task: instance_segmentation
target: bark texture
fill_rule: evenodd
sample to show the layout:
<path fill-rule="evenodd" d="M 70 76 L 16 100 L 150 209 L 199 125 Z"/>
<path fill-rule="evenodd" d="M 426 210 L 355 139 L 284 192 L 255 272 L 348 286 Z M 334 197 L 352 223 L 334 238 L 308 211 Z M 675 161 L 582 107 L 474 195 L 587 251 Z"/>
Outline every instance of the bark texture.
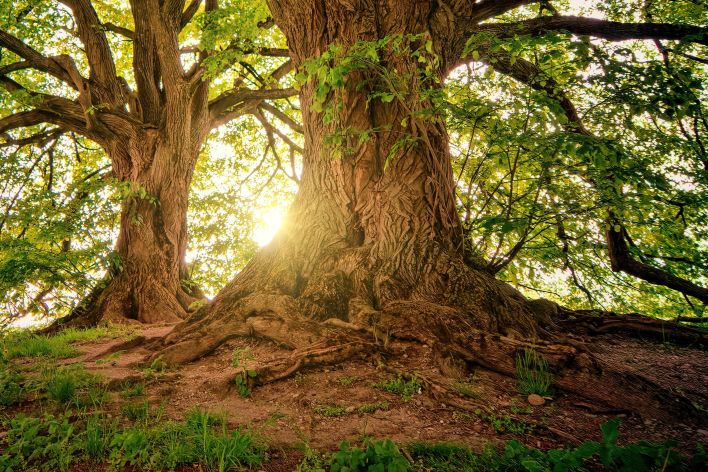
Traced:
<path fill-rule="evenodd" d="M 517 290 L 466 264 L 462 230 L 457 211 L 445 122 L 420 112 L 432 107 L 422 90 L 417 59 L 382 51 L 382 65 L 412 79 L 404 99 L 387 102 L 369 99 L 378 79 L 371 71 L 353 73 L 343 88 L 332 93 L 339 119 L 330 125 L 324 124 L 322 114 L 314 110 L 315 83 L 309 83 L 300 91 L 305 137 L 304 166 L 300 189 L 282 230 L 210 304 L 200 309 L 155 346 L 154 357 L 173 363 L 189 362 L 212 351 L 233 337 L 256 336 L 290 349 L 292 355 L 258 367 L 256 374 L 243 372 L 243 380 L 254 386 L 284 378 L 307 366 L 345 361 L 353 356 L 396 350 L 391 346 L 402 339 L 430 346 L 442 379 L 425 379 L 436 390 L 451 391 L 444 379 L 461 377 L 476 365 L 513 376 L 515 353 L 531 347 L 544 355 L 558 372 L 555 384 L 603 403 L 608 402 L 629 410 L 657 408 L 667 399 L 653 384 L 604 367 L 581 346 L 570 342 L 561 346 L 542 340 L 545 324 L 559 309 L 548 301 L 527 301 Z M 442 8 L 439 2 L 369 0 L 349 1 L 334 0 L 268 1 L 276 23 L 285 32 L 295 66 L 326 51 L 330 44 L 348 47 L 361 40 L 373 40 L 392 35 L 412 35 L 423 44 L 429 39 L 441 60 L 434 71 L 441 83 L 449 67 L 458 61 L 459 36 L 476 14 L 477 22 L 504 11 L 499 2 L 483 2 L 470 13 L 468 2 L 452 2 L 453 7 Z M 328 139 L 336 130 L 348 130 L 341 148 L 333 147 Z M 636 395 L 608 396 L 606 392 L 630 389 L 639 385 Z M 361 141 L 357 131 L 374 130 L 370 139 Z M 599 380 L 608 388 L 600 392 L 595 387 Z M 406 146 L 399 146 L 401 137 L 408 137 Z"/>
<path fill-rule="evenodd" d="M 35 109 L 0 118 L 0 135 L 15 129 L 45 123 L 55 124 L 58 130 L 79 133 L 99 144 L 111 159 L 113 175 L 128 186 L 128 196 L 123 204 L 116 250 L 121 262 L 67 318 L 58 321 L 50 330 L 69 325 L 89 326 L 103 320 L 135 320 L 146 323 L 177 321 L 185 317 L 190 303 L 201 296 L 197 290 L 186 289 L 187 206 L 190 183 L 200 149 L 210 130 L 246 113 L 261 113 L 258 109 L 265 101 L 295 95 L 293 89 L 278 89 L 274 84 L 290 71 L 289 63 L 282 64 L 268 77 L 261 77 L 262 88 L 249 89 L 240 76 L 233 87 L 209 101 L 210 80 L 207 76 L 205 62 L 211 53 L 197 50 L 194 64 L 188 68 L 183 65 L 179 34 L 203 4 L 200 0 L 184 1 L 130 0 L 135 31 L 115 24 L 102 24 L 91 0 L 61 0 L 71 10 L 88 68 L 88 77 L 83 76 L 72 55 L 46 56 L 7 32 L 0 30 L 0 47 L 20 57 L 22 61 L 0 68 L 0 86 L 11 92 L 25 92 L 34 98 Z M 27 89 L 7 75 L 23 69 L 31 69 L 53 77 L 75 92 L 73 100 Z M 118 72 L 106 31 L 111 31 L 131 39 L 133 46 L 132 64 L 135 87 L 131 87 Z M 287 51 L 266 48 L 242 53 L 282 57 Z M 217 0 L 205 0 L 203 7 L 208 12 L 219 8 Z"/>

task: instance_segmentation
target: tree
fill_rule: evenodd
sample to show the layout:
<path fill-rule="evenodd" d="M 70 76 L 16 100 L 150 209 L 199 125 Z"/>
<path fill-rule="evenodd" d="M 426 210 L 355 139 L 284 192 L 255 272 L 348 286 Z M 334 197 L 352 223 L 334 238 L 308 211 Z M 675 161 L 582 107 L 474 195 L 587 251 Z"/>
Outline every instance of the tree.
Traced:
<path fill-rule="evenodd" d="M 292 348 L 293 354 L 242 376 L 256 385 L 289 376 L 303 366 L 349 359 L 356 354 L 371 354 L 385 348 L 388 340 L 405 339 L 430 346 L 442 374 L 460 377 L 472 363 L 512 375 L 515 350 L 533 345 L 566 369 L 558 385 L 607 402 L 607 395 L 592 387 L 600 374 L 610 391 L 642 380 L 603 369 L 572 347 L 546 343 L 558 307 L 548 301 L 528 301 L 517 291 L 478 267 L 475 255 L 466 250 L 463 228 L 458 213 L 446 126 L 437 111 L 446 74 L 470 58 L 493 57 L 505 73 L 520 77 L 517 58 L 507 52 L 467 48 L 470 35 L 492 31 L 498 36 L 535 35 L 558 30 L 612 40 L 647 38 L 707 42 L 705 29 L 684 25 L 618 22 L 556 15 L 496 23 L 488 22 L 532 1 L 437 2 L 433 1 L 301 1 L 271 0 L 269 4 L 274 20 L 287 37 L 290 53 L 303 83 L 300 94 L 305 135 L 302 182 L 283 231 L 210 303 L 174 329 L 156 354 L 172 362 L 187 362 L 211 351 L 235 336 L 258 336 Z M 628 407 L 633 400 L 626 396 L 608 400 Z M 563 106 L 563 97 L 555 92 L 552 96 Z"/>
<path fill-rule="evenodd" d="M 0 51 L 7 51 L 0 67 L 0 83 L 16 102 L 13 112 L 0 119 L 0 136 L 17 129 L 30 140 L 43 139 L 47 133 L 68 132 L 79 134 L 99 144 L 110 158 L 113 177 L 127 184 L 115 250 L 119 260 L 105 278 L 63 323 L 84 325 L 107 319 L 133 319 L 143 322 L 174 321 L 185 318 L 190 304 L 201 297 L 199 290 L 189 283 L 186 267 L 188 191 L 201 146 L 211 130 L 245 113 L 259 113 L 265 102 L 295 95 L 293 88 L 277 88 L 277 83 L 291 70 L 285 50 L 267 46 L 273 42 L 265 9 L 258 3 L 223 2 L 221 9 L 215 0 L 162 2 L 155 0 L 132 0 L 129 11 L 87 0 L 65 0 L 60 7 L 53 2 L 40 2 L 26 6 L 3 2 L 7 20 L 0 32 Z M 68 52 L 52 56 L 41 51 L 41 41 L 56 42 L 56 34 L 64 39 L 54 47 Z M 232 38 L 239 28 L 252 34 L 246 39 Z M 52 124 L 52 128 L 31 135 L 41 124 Z M 120 58 L 129 57 L 129 68 L 115 58 L 118 50 Z M 51 25 L 54 38 L 47 35 L 46 24 Z M 224 59 L 235 60 L 238 67 L 232 68 Z M 116 17 L 118 25 L 100 17 Z M 230 31 L 228 42 L 223 39 L 224 30 Z M 249 88 L 247 79 L 256 82 Z M 228 79 L 233 86 L 223 86 Z"/>

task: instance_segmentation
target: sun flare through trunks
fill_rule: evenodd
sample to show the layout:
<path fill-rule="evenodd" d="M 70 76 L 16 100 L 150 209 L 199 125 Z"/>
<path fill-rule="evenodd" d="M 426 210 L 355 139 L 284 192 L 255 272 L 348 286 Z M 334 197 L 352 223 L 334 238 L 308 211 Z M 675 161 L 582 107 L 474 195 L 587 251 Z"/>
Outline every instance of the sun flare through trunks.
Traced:
<path fill-rule="evenodd" d="M 259 247 L 265 246 L 271 242 L 281 227 L 287 213 L 287 207 L 273 207 L 264 211 L 256 217 L 257 222 L 252 233 L 251 238 Z"/>

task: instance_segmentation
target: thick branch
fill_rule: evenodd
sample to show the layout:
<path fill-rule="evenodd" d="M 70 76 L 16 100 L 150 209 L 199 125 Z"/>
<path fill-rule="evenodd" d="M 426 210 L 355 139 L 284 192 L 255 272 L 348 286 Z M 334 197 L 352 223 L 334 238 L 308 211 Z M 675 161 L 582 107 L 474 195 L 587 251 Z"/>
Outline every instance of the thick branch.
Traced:
<path fill-rule="evenodd" d="M 122 87 L 117 77 L 116 67 L 111 50 L 102 25 L 90 0 L 59 0 L 71 9 L 77 24 L 79 36 L 84 46 L 90 69 L 90 78 L 100 84 L 108 92 L 107 96 L 99 97 L 102 102 L 114 104 L 122 103 Z"/>
<path fill-rule="evenodd" d="M 620 41 L 638 39 L 684 40 L 701 44 L 708 45 L 708 28 L 683 24 L 655 23 L 625 23 L 592 18 L 572 16 L 546 16 L 513 23 L 493 23 L 476 26 L 471 33 L 486 32 L 494 33 L 501 37 L 511 37 L 517 35 L 540 35 L 553 31 L 565 31 L 577 35 L 586 35 L 613 41 Z"/>
<path fill-rule="evenodd" d="M 107 30 L 125 37 L 132 40 L 134 37 L 135 33 L 131 30 L 127 28 L 119 26 L 109 22 L 103 23 L 103 27 Z"/>
<path fill-rule="evenodd" d="M 183 29 L 191 20 L 198 10 L 202 0 L 192 0 L 181 15 L 180 24 L 180 29 Z"/>
<path fill-rule="evenodd" d="M 670 288 L 686 295 L 693 296 L 704 303 L 708 303 L 708 288 L 702 287 L 684 279 L 668 273 L 662 270 L 648 265 L 634 259 L 631 254 L 625 239 L 626 233 L 622 226 L 618 232 L 614 226 L 619 226 L 616 221 L 611 219 L 610 222 L 610 227 L 606 232 L 606 240 L 610 257 L 612 270 L 616 272 L 624 272 L 639 278 L 653 284 L 661 285 Z"/>
<path fill-rule="evenodd" d="M 45 56 L 40 53 L 17 38 L 0 29 L 0 46 L 9 50 L 27 61 L 27 65 L 39 71 L 47 73 L 76 89 L 76 86 L 72 79 L 63 67 L 53 59 Z M 3 73 L 10 73 L 10 70 Z"/>

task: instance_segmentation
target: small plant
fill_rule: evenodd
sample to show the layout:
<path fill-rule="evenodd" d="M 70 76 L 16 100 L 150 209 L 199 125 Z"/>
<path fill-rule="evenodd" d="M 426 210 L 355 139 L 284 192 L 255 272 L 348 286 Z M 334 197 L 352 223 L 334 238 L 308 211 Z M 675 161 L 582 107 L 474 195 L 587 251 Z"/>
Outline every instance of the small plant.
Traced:
<path fill-rule="evenodd" d="M 404 400 L 408 401 L 416 394 L 420 394 L 422 390 L 422 384 L 419 378 L 414 374 L 406 378 L 403 376 L 399 375 L 394 378 L 372 384 L 373 388 L 378 388 L 388 392 L 400 395 Z"/>
<path fill-rule="evenodd" d="M 322 454 L 306 445 L 305 445 L 303 449 L 304 456 L 300 463 L 295 467 L 295 472 L 326 472 L 327 458 Z"/>
<path fill-rule="evenodd" d="M 255 360 L 255 357 L 250 347 L 247 346 L 243 348 L 236 348 L 232 353 L 232 366 L 236 368 L 245 368 L 247 363 Z"/>
<path fill-rule="evenodd" d="M 105 385 L 96 385 L 89 387 L 87 393 L 87 399 L 90 406 L 94 408 L 100 408 L 103 404 L 109 397 L 109 394 Z"/>
<path fill-rule="evenodd" d="M 255 358 L 250 347 L 248 347 L 233 349 L 231 366 L 242 370 L 234 376 L 234 382 L 237 388 L 239 395 L 244 398 L 249 396 L 251 392 L 249 386 L 249 379 L 253 379 L 257 376 L 257 372 L 251 365 Z"/>
<path fill-rule="evenodd" d="M 131 398 L 143 395 L 145 390 L 145 386 L 144 382 L 134 383 L 135 384 L 126 383 L 121 393 L 124 398 Z"/>
<path fill-rule="evenodd" d="M 526 349 L 521 353 L 517 354 L 516 359 L 516 374 L 520 392 L 526 395 L 535 394 L 542 396 L 549 396 L 551 392 L 552 376 L 549 371 L 548 363 L 542 356 L 535 351 L 530 349 Z"/>
<path fill-rule="evenodd" d="M 352 385 L 357 381 L 358 381 L 358 377 L 356 376 L 342 376 L 337 379 L 336 382 L 342 386 L 347 387 L 351 386 Z"/>
<path fill-rule="evenodd" d="M 464 397 L 471 398 L 476 398 L 480 396 L 475 390 L 475 386 L 472 379 L 470 378 L 468 379 L 458 379 L 453 385 L 453 389 L 460 395 Z"/>
<path fill-rule="evenodd" d="M 340 445 L 340 450 L 333 454 L 330 464 L 331 472 L 383 471 L 390 472 L 405 472 L 410 470 L 410 465 L 396 445 L 389 439 L 379 441 L 367 440 L 364 444 L 364 448 L 351 447 L 347 441 L 343 441 Z"/>
<path fill-rule="evenodd" d="M 154 359 L 151 364 L 148 368 L 143 371 L 149 377 L 153 377 L 157 375 L 165 373 L 168 369 L 168 366 L 165 360 L 161 356 Z"/>
<path fill-rule="evenodd" d="M 337 405 L 317 405 L 314 409 L 314 413 L 327 417 L 338 417 L 343 416 L 347 414 L 347 408 Z"/>
<path fill-rule="evenodd" d="M 367 403 L 360 405 L 357 409 L 358 412 L 364 414 L 370 413 L 374 413 L 378 411 L 384 411 L 389 409 L 389 402 L 385 401 L 384 402 L 372 403 Z"/>
<path fill-rule="evenodd" d="M 76 389 L 79 383 L 76 373 L 71 371 L 62 369 L 49 374 L 44 384 L 44 388 L 49 398 L 62 403 L 67 403 L 74 399 Z"/>
<path fill-rule="evenodd" d="M 151 411 L 149 402 L 150 401 L 146 400 L 142 402 L 133 402 L 124 404 L 121 408 L 121 414 L 128 419 L 132 421 L 143 421 L 147 420 L 150 416 Z"/>
<path fill-rule="evenodd" d="M 257 375 L 256 369 L 247 369 L 242 372 L 235 375 L 234 382 L 237 388 L 239 395 L 243 398 L 250 396 L 249 379 L 254 379 Z"/>
<path fill-rule="evenodd" d="M 88 457 L 96 461 L 102 460 L 107 454 L 113 437 L 117 429 L 117 423 L 114 419 L 111 423 L 95 414 L 87 419 L 85 427 L 84 443 L 84 449 Z"/>
<path fill-rule="evenodd" d="M 22 376 L 9 366 L 0 365 L 0 405 L 5 406 L 10 406 L 20 401 L 22 397 L 22 393 L 23 389 L 21 384 L 22 380 Z"/>
<path fill-rule="evenodd" d="M 515 419 L 507 415 L 501 416 L 490 415 L 486 418 L 496 433 L 508 433 L 518 435 L 523 435 L 529 433 L 534 430 L 534 425 L 521 421 Z"/>

